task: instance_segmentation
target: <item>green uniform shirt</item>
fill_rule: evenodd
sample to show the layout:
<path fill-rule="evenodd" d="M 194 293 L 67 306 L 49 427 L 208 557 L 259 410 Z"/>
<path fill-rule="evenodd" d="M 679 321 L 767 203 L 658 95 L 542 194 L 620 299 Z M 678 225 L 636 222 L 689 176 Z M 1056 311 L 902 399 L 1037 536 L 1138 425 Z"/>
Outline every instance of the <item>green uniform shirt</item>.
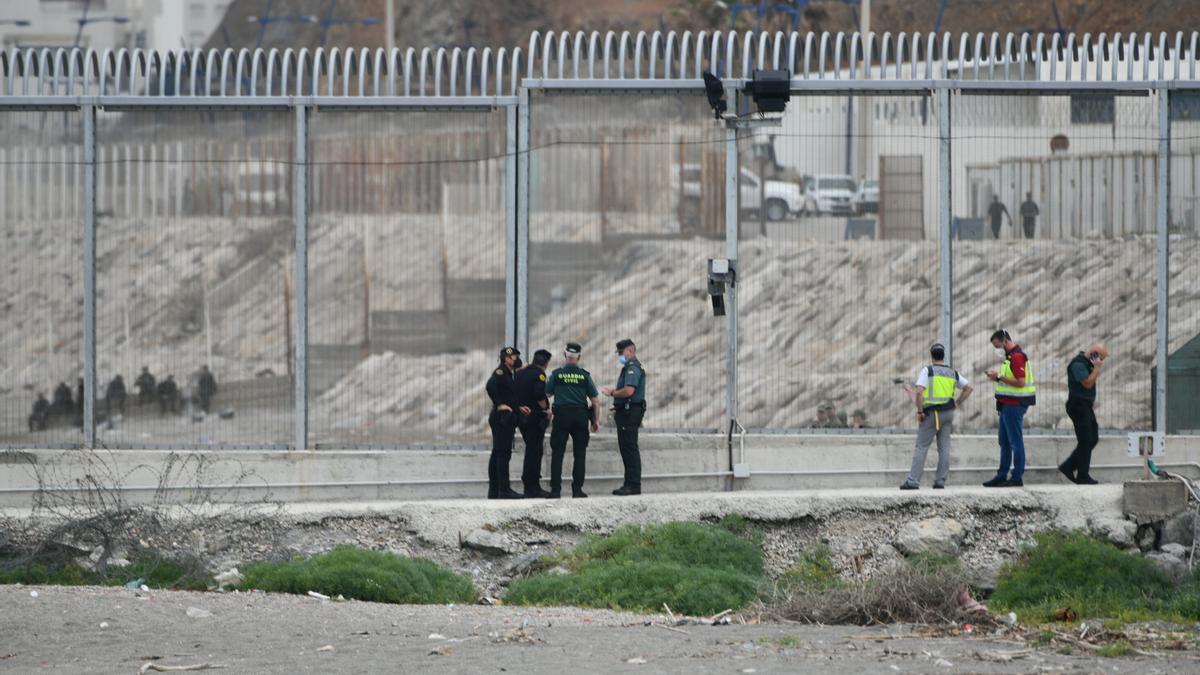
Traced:
<path fill-rule="evenodd" d="M 545 383 L 545 394 L 549 396 L 554 395 L 554 406 L 573 407 L 587 407 L 591 398 L 597 397 L 599 393 L 589 373 L 575 364 L 568 364 L 553 371 Z"/>
<path fill-rule="evenodd" d="M 628 399 L 631 403 L 645 403 L 645 373 L 639 361 L 635 358 L 624 365 L 616 383 L 615 389 L 621 389 L 627 386 L 634 387 L 635 391 Z"/>

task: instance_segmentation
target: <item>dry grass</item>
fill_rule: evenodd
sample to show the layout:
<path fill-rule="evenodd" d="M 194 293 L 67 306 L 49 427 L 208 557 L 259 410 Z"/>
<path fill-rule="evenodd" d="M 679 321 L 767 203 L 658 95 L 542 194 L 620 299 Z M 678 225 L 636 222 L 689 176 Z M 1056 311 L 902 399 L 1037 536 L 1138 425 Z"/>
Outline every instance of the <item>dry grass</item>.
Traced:
<path fill-rule="evenodd" d="M 833 587 L 803 586 L 793 589 L 789 597 L 773 605 L 767 612 L 771 618 L 809 623 L 865 625 L 899 623 L 930 624 L 944 624 L 970 620 L 975 623 L 990 621 L 990 616 L 982 613 L 968 614 L 959 609 L 958 594 L 969 586 L 961 570 L 939 566 L 901 564 L 869 580 L 853 582 Z"/>

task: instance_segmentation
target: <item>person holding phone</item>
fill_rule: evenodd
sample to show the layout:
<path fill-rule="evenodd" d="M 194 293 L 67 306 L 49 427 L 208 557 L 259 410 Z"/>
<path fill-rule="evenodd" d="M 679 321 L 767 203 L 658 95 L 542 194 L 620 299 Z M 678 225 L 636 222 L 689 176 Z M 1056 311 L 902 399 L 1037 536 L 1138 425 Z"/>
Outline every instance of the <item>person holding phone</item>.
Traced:
<path fill-rule="evenodd" d="M 1098 443 L 1098 425 L 1095 415 L 1096 383 L 1108 354 L 1108 350 L 1101 341 L 1076 355 L 1067 367 L 1068 397 L 1066 411 L 1073 424 L 1078 444 L 1072 453 L 1058 468 L 1061 473 L 1074 483 L 1082 485 L 1091 485 L 1099 482 L 1090 476 L 1091 453 Z"/>

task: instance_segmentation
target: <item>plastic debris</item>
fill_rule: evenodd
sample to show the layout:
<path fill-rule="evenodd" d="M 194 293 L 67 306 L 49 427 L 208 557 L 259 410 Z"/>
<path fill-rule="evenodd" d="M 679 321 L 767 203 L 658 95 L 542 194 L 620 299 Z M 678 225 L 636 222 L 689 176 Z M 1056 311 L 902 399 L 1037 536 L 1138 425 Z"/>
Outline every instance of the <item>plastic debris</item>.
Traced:
<path fill-rule="evenodd" d="M 318 652 L 332 652 L 336 649 L 331 645 L 326 645 L 321 647 L 316 650 Z"/>
<path fill-rule="evenodd" d="M 314 591 L 307 591 L 307 596 L 322 600 L 330 600 L 330 597 Z"/>
<path fill-rule="evenodd" d="M 445 636 L 438 633 L 431 633 L 428 638 L 430 640 L 446 640 Z"/>
<path fill-rule="evenodd" d="M 138 578 L 133 580 L 132 580 L 125 584 L 125 588 L 132 589 L 138 589 L 144 584 L 145 580 L 144 578 Z"/>
<path fill-rule="evenodd" d="M 31 592 L 30 590 L 30 596 L 33 598 L 38 598 L 40 593 L 36 590 L 32 590 Z"/>
<path fill-rule="evenodd" d="M 200 608 L 189 606 L 186 611 L 187 616 L 191 618 L 208 618 L 213 615 L 210 611 Z"/>
<path fill-rule="evenodd" d="M 646 659 L 642 657 L 634 657 L 632 658 L 626 659 L 625 663 L 637 665 L 642 665 L 647 663 Z"/>

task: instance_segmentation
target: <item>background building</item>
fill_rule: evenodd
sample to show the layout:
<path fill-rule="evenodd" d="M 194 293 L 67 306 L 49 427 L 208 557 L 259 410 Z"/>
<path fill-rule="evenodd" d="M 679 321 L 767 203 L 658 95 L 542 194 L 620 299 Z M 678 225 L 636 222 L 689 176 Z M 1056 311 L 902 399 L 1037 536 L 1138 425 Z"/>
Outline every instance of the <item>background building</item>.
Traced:
<path fill-rule="evenodd" d="M 232 0 L 7 0 L 0 4 L 0 48 L 46 47 L 137 48 L 172 49 L 202 47 L 223 17 Z"/>

